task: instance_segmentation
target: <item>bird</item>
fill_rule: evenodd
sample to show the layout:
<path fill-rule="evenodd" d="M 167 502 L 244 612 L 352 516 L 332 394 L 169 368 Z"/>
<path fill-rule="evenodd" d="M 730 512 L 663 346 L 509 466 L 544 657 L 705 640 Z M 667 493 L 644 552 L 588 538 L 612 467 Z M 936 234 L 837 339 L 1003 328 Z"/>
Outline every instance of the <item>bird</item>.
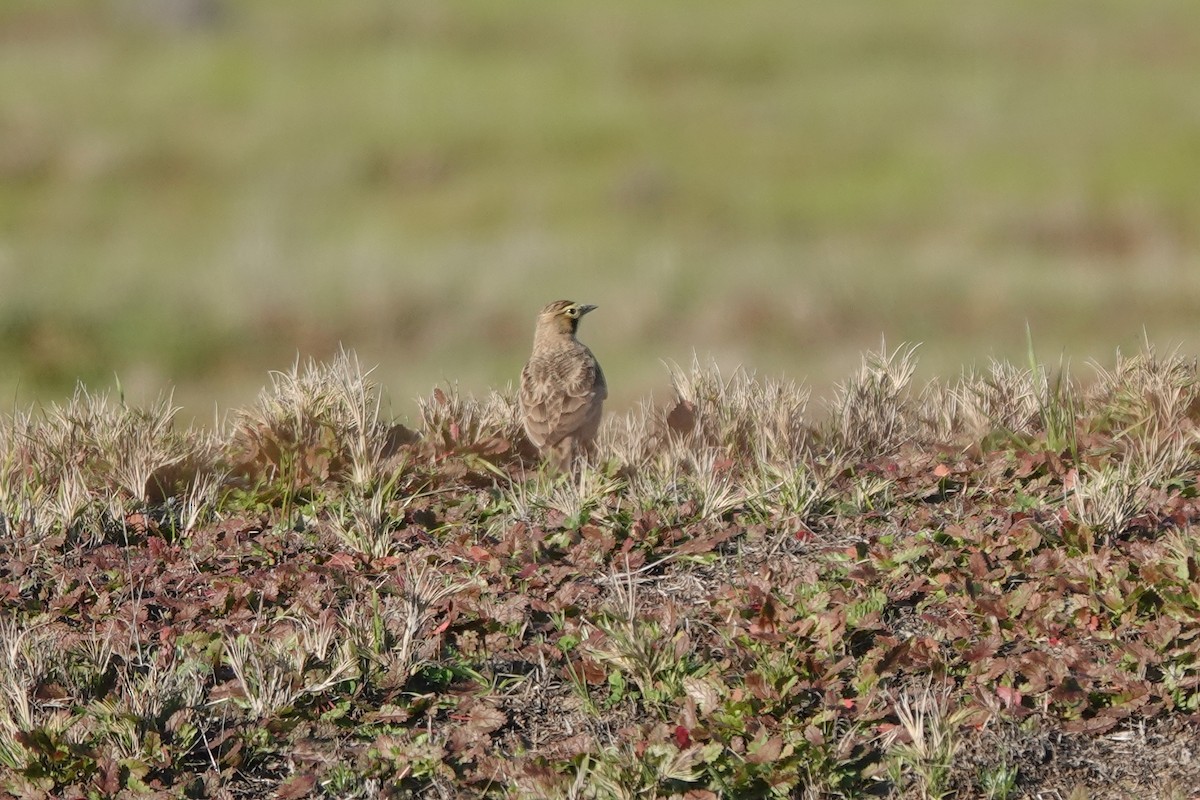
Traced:
<path fill-rule="evenodd" d="M 537 316 L 531 357 L 520 374 L 519 401 L 523 424 L 529 439 L 553 468 L 564 471 L 572 469 L 580 452 L 589 452 L 600 423 L 603 403 L 608 394 L 605 376 L 592 351 L 575 337 L 581 318 L 598 307 L 559 299 L 545 306 Z"/>

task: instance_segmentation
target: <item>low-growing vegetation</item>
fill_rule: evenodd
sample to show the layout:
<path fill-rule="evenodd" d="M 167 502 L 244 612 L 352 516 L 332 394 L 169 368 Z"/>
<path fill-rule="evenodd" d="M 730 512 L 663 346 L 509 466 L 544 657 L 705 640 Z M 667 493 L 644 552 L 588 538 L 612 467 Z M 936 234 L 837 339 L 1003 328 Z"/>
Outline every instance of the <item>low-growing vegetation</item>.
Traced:
<path fill-rule="evenodd" d="M 68 402 L 6 415 L 0 431 L 0 794 L 22 797 L 826 798 L 1189 798 L 1200 783 L 1200 499 L 1200 377 L 1195 360 L 1147 351 L 1092 368 L 1087 381 L 1036 364 L 1004 364 L 913 387 L 914 348 L 875 352 L 821 405 L 801 385 L 698 364 L 672 368 L 673 400 L 608 418 L 593 462 L 572 475 L 551 475 L 537 464 L 508 393 L 475 398 L 441 387 L 423 401 L 415 430 L 381 418 L 379 393 L 352 353 L 275 375 L 255 405 L 210 430 L 175 426 L 170 399 L 142 408 L 80 388 Z"/>

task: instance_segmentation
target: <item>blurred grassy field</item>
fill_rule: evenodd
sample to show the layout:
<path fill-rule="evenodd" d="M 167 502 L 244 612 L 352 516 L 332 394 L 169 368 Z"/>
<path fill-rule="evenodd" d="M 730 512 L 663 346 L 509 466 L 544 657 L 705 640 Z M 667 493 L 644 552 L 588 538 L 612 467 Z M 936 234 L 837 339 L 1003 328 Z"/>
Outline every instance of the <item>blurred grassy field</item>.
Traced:
<path fill-rule="evenodd" d="M 975 3 L 688 2 L 207 2 L 203 0 L 5 1 L 0 10 L 0 384 L 7 404 L 61 399 L 79 378 L 102 388 L 118 376 L 128 396 L 140 401 L 172 386 L 188 416 L 248 404 L 273 370 L 289 367 L 297 354 L 325 359 L 342 343 L 373 364 L 399 415 L 412 414 L 410 399 L 446 379 L 475 392 L 513 380 L 525 358 L 536 309 L 559 296 L 598 304 L 582 335 L 605 365 L 618 407 L 667 385 L 660 359 L 689 360 L 693 352 L 826 386 L 852 372 L 863 348 L 919 340 L 927 373 L 951 373 L 992 356 L 1021 357 L 1028 320 L 1042 358 L 1100 359 L 1149 339 L 1199 353 L 1200 248 L 1200 5 L 1190 0 Z"/>

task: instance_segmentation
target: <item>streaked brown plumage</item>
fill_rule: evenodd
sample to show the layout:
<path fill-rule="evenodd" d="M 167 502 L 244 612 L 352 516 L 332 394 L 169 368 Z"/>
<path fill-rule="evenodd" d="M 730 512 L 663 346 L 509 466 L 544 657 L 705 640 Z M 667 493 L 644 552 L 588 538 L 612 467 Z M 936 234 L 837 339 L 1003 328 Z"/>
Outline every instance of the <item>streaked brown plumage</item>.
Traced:
<path fill-rule="evenodd" d="M 519 397 L 525 429 L 529 438 L 547 460 L 558 469 L 570 469 L 579 451 L 589 449 L 598 429 L 607 392 L 605 377 L 596 359 L 588 347 L 577 340 L 576 335 L 580 319 L 597 307 L 564 300 L 549 303 L 537 316 L 532 354 L 521 374 Z"/>

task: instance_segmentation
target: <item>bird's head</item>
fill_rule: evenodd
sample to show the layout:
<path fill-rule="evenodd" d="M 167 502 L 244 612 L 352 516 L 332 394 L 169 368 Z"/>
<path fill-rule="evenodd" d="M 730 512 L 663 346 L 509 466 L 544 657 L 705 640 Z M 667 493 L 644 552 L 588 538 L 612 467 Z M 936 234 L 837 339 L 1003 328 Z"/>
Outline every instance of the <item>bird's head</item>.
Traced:
<path fill-rule="evenodd" d="M 545 331 L 571 335 L 576 333 L 580 319 L 584 316 L 598 307 L 594 305 L 582 304 L 567 300 L 561 300 L 550 303 L 539 313 L 538 324 L 539 331 Z"/>

